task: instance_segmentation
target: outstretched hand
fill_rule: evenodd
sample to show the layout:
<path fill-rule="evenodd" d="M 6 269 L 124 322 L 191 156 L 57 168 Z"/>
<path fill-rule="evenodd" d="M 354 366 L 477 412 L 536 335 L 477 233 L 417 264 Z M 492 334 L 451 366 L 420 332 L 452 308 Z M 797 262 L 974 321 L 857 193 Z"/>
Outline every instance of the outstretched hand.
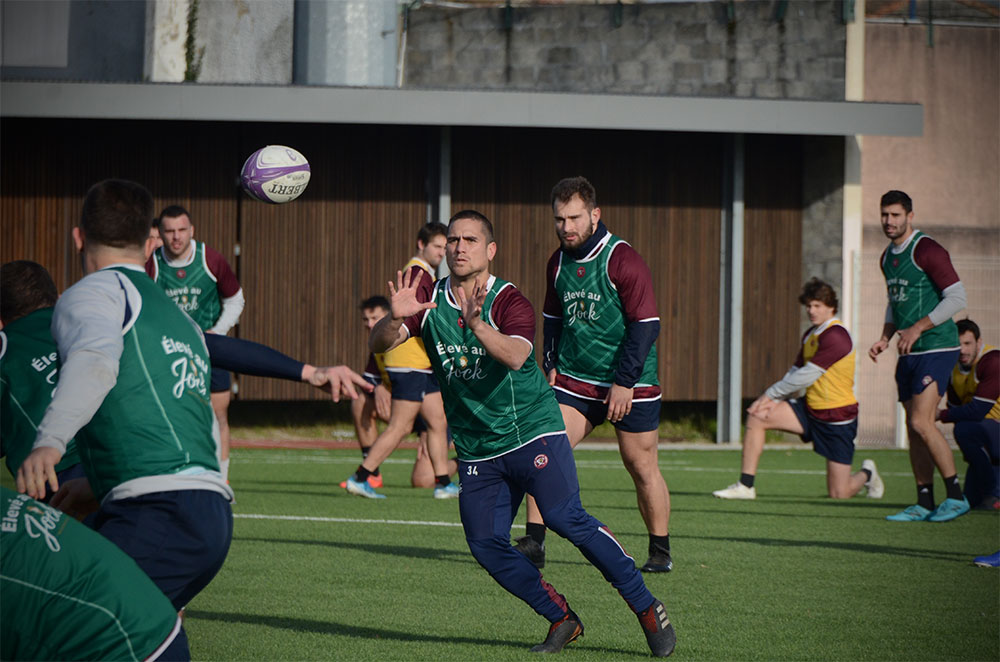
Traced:
<path fill-rule="evenodd" d="M 405 273 L 397 270 L 397 283 L 388 282 L 390 294 L 391 314 L 393 319 L 400 320 L 419 313 L 424 310 L 436 308 L 437 304 L 433 302 L 419 302 L 416 295 L 419 279 L 414 279 L 412 270 Z"/>
<path fill-rule="evenodd" d="M 488 290 L 486 285 L 480 285 L 477 280 L 473 285 L 473 292 L 471 296 L 466 295 L 465 291 L 461 286 L 457 288 L 456 295 L 460 305 L 462 318 L 467 328 L 473 331 L 482 322 L 481 315 L 482 310 Z"/>
<path fill-rule="evenodd" d="M 321 367 L 316 369 L 309 379 L 310 384 L 326 392 L 331 394 L 334 402 L 339 402 L 341 397 L 348 397 L 353 400 L 358 398 L 358 388 L 370 393 L 374 387 L 360 375 L 345 365 L 329 367 Z"/>

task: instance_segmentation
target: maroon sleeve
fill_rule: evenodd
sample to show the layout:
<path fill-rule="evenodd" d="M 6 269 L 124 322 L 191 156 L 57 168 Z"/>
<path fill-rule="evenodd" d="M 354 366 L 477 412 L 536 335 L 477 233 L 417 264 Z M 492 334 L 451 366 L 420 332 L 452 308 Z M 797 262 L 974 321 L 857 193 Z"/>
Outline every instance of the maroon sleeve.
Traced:
<path fill-rule="evenodd" d="M 849 354 L 853 348 L 853 344 L 849 332 L 840 325 L 832 325 L 819 335 L 819 345 L 816 353 L 809 361 L 815 365 L 825 370 L 829 368 L 835 363 Z"/>
<path fill-rule="evenodd" d="M 960 281 L 959 277 L 952 264 L 947 250 L 931 238 L 925 236 L 920 239 L 914 250 L 914 261 L 928 276 L 938 290 L 942 291 L 946 288 Z"/>
<path fill-rule="evenodd" d="M 977 366 L 976 375 L 978 383 L 974 396 L 976 398 L 995 401 L 1000 399 L 1000 350 L 991 350 L 981 358 Z"/>
<path fill-rule="evenodd" d="M 151 253 L 145 264 L 145 271 L 149 277 L 155 280 L 156 272 L 155 255 Z"/>
<path fill-rule="evenodd" d="M 650 270 L 642 258 L 628 243 L 622 242 L 615 246 L 609 262 L 608 270 L 610 280 L 615 284 L 625 312 L 627 321 L 632 322 L 659 318 Z"/>
<path fill-rule="evenodd" d="M 411 279 L 416 279 L 417 287 L 417 294 L 418 300 L 422 302 L 430 300 L 430 296 L 432 292 L 434 284 L 434 278 L 425 270 L 417 265 L 413 265 L 410 269 L 408 273 Z"/>
<path fill-rule="evenodd" d="M 206 262 L 210 271 L 216 278 L 218 291 L 222 298 L 227 298 L 233 296 L 238 293 L 241 288 L 239 283 L 225 258 L 219 253 L 209 246 L 205 245 Z"/>
<path fill-rule="evenodd" d="M 500 332 L 508 336 L 517 336 L 525 339 L 533 344 L 535 329 L 535 315 L 532 305 L 524 295 L 514 286 L 508 284 L 495 298 L 490 311 L 490 316 Z"/>
<path fill-rule="evenodd" d="M 546 268 L 546 290 L 543 308 L 543 314 L 549 317 L 562 319 L 563 311 L 555 285 L 556 274 L 560 259 L 560 251 L 556 250 L 550 258 Z"/>
<path fill-rule="evenodd" d="M 419 313 L 411 316 L 404 319 L 403 324 L 408 331 L 410 337 L 420 337 L 421 333 L 421 325 L 424 318 L 428 311 L 424 310 Z M 428 289 L 424 287 L 422 282 L 417 288 L 416 295 L 417 301 L 423 303 L 431 300 L 433 293 L 433 281 Z M 429 276 L 427 280 L 431 280 Z"/>

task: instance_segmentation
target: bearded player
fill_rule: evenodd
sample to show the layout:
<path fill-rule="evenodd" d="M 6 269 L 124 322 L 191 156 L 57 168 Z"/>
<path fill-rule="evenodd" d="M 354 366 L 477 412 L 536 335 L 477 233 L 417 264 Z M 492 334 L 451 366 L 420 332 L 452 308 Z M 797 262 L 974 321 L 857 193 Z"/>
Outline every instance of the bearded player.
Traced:
<path fill-rule="evenodd" d="M 146 262 L 146 270 L 149 275 L 181 309 L 192 317 L 204 332 L 225 335 L 238 323 L 245 304 L 243 292 L 235 275 L 223 256 L 203 242 L 194 240 L 194 227 L 188 211 L 179 205 L 172 205 L 165 208 L 154 222 L 161 245 Z M 221 469 L 223 477 L 228 480 L 230 430 L 228 422 L 228 409 L 231 398 L 231 378 L 228 371 L 212 368 L 210 389 L 212 407 L 218 421 L 221 446 Z"/>
<path fill-rule="evenodd" d="M 609 232 L 602 221 L 593 185 L 582 176 L 563 179 L 552 190 L 551 201 L 560 248 L 550 257 L 546 274 L 547 289 L 544 307 L 544 370 L 555 391 L 571 445 L 575 446 L 605 419 L 614 425 L 622 459 L 635 484 L 639 510 L 647 529 L 649 559 L 639 568 L 644 572 L 669 572 L 672 568 L 668 527 L 670 511 L 669 491 L 657 464 L 658 436 L 661 391 L 658 384 L 656 342 L 660 326 L 650 271 L 642 258 L 627 242 Z M 528 501 L 527 535 L 517 540 L 517 547 L 539 567 L 543 567 L 545 526 L 532 501 Z"/>

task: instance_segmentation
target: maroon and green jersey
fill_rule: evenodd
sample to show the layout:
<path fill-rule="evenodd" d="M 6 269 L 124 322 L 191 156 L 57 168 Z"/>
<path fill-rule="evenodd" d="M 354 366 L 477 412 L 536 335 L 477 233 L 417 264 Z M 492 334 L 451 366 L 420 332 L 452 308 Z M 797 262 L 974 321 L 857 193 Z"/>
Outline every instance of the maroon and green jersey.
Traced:
<path fill-rule="evenodd" d="M 899 330 L 907 329 L 931 312 L 944 299 L 943 290 L 960 281 L 946 250 L 931 238 L 916 229 L 901 248 L 891 243 L 881 256 L 881 267 L 886 281 L 889 301 L 895 327 Z M 949 319 L 922 333 L 911 349 L 910 354 L 916 354 L 957 349 L 959 345 L 957 327 L 953 320 Z"/>
<path fill-rule="evenodd" d="M 518 370 L 513 370 L 492 358 L 464 323 L 459 304 L 452 294 L 449 278 L 436 283 L 428 299 L 437 303 L 437 307 L 406 319 L 405 324 L 410 336 L 421 336 L 441 389 L 445 408 L 458 456 L 462 461 L 474 461 L 492 458 L 514 450 L 544 436 L 563 432 L 565 428 L 557 402 L 532 353 Z M 503 334 L 533 344 L 535 319 L 531 304 L 513 284 L 492 276 L 488 282 L 488 292 L 481 313 L 482 320 Z M 418 294 L 418 300 L 427 298 Z"/>
<path fill-rule="evenodd" d="M 658 328 L 659 319 L 649 269 L 641 257 L 627 242 L 601 228 L 601 235 L 596 234 L 593 247 L 584 255 L 575 257 L 565 250 L 557 250 L 550 259 L 547 270 L 547 291 L 543 312 L 547 320 L 558 320 L 561 324 L 555 359 L 556 388 L 586 399 L 603 400 L 614 382 L 634 389 L 633 401 L 659 400 L 661 394 L 658 381 L 655 339 L 651 339 L 648 354 L 631 356 L 626 342 L 628 325 L 648 323 L 651 328 Z M 630 377 L 622 381 L 624 371 L 630 373 Z"/>
<path fill-rule="evenodd" d="M 235 295 L 240 289 L 239 283 L 223 256 L 204 243 L 192 240 L 192 252 L 188 260 L 182 264 L 169 262 L 162 247 L 152 254 L 146 264 L 147 273 L 183 311 L 193 318 L 202 330 L 208 330 L 216 324 L 222 312 L 222 299 Z"/>

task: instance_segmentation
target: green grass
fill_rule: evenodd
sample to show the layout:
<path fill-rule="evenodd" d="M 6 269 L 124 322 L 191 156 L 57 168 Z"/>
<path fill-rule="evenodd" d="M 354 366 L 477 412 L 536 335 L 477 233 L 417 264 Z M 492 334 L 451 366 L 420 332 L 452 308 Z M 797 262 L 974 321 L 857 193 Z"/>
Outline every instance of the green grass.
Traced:
<path fill-rule="evenodd" d="M 973 567 L 970 559 L 1000 548 L 1000 519 L 993 513 L 975 512 L 946 524 L 885 522 L 884 516 L 910 503 L 915 493 L 905 451 L 868 451 L 885 475 L 888 496 L 881 502 L 860 498 L 838 503 L 826 499 L 822 459 L 809 451 L 773 449 L 764 454 L 755 503 L 714 500 L 709 493 L 734 481 L 739 471 L 737 451 L 662 450 L 659 459 L 672 493 L 671 534 L 675 571 L 646 579 L 651 591 L 665 602 L 679 635 L 675 660 L 994 660 L 1000 659 L 1000 571 Z M 548 624 L 524 604 L 501 589 L 470 556 L 461 531 L 456 501 L 434 501 L 429 491 L 408 488 L 410 450 L 399 450 L 384 467 L 388 499 L 377 502 L 349 496 L 336 485 L 357 465 L 358 451 L 272 451 L 234 449 L 230 477 L 237 496 L 234 540 L 226 564 L 213 582 L 189 606 L 185 622 L 195 660 L 535 660 L 526 650 L 544 637 Z M 586 635 L 562 654 L 574 660 L 648 659 L 648 650 L 634 617 L 617 594 L 569 543 L 550 534 L 545 578 L 564 594 L 586 625 Z M 577 451 L 583 504 L 614 531 L 627 549 L 645 560 L 645 531 L 635 505 L 634 489 L 615 451 Z"/>
<path fill-rule="evenodd" d="M 304 439 L 312 440 L 355 439 L 355 433 L 351 420 L 349 407 L 344 403 L 333 404 L 325 401 L 280 402 L 276 401 L 234 401 L 230 407 L 229 415 L 232 439 L 261 440 L 281 440 Z M 709 442 L 714 441 L 716 429 L 715 404 L 711 402 L 681 403 L 664 402 L 662 408 L 659 435 L 664 441 Z M 613 441 L 616 435 L 612 424 L 605 422 L 594 429 L 588 437 Z M 768 431 L 768 441 L 784 440 L 782 433 Z"/>

